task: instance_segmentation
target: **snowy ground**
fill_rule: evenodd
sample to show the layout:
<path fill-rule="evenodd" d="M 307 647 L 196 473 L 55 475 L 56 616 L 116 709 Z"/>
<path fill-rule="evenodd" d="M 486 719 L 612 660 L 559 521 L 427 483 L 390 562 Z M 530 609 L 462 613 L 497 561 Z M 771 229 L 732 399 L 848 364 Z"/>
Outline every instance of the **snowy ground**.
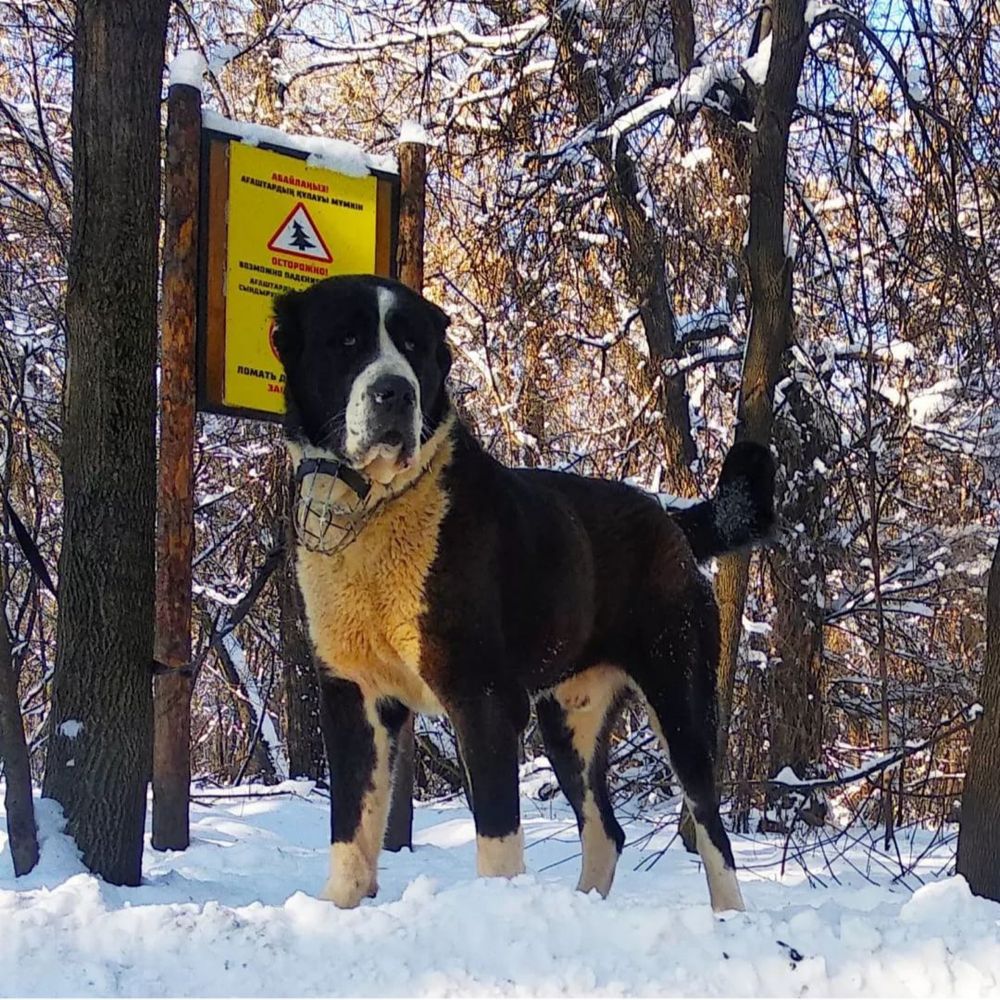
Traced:
<path fill-rule="evenodd" d="M 963 880 L 937 875 L 946 865 L 947 848 L 927 853 L 901 886 L 859 846 L 832 865 L 834 880 L 820 855 L 807 862 L 827 885 L 813 883 L 799 864 L 780 874 L 782 842 L 761 837 L 734 841 L 749 913 L 714 918 L 699 865 L 675 843 L 651 865 L 672 839 L 673 829 L 633 821 L 614 890 L 607 901 L 573 891 L 577 870 L 575 831 L 562 802 L 523 801 L 530 873 L 511 882 L 476 880 L 472 820 L 461 804 L 416 810 L 416 852 L 382 856 L 380 897 L 349 913 L 313 897 L 326 876 L 328 805 L 306 785 L 286 783 L 278 796 L 202 799 L 193 807 L 193 845 L 184 854 L 166 855 L 147 850 L 145 884 L 137 889 L 116 889 L 85 873 L 50 801 L 38 802 L 43 846 L 40 866 L 15 886 L 2 825 L 0 835 L 0 995 L 576 995 L 787 995 L 996 996 L 1000 987 L 1000 905 L 972 897 Z M 919 855 L 928 845 L 918 840 L 901 848 Z"/>

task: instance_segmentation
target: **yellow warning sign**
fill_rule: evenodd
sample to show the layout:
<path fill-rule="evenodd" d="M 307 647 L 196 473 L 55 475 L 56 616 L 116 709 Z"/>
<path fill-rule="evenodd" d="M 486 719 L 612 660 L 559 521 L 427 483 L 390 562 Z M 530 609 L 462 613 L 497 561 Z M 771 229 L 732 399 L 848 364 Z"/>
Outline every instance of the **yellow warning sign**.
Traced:
<path fill-rule="evenodd" d="M 308 165 L 304 160 L 237 142 L 229 144 L 229 177 L 225 288 L 225 355 L 222 402 L 228 408 L 277 414 L 284 411 L 282 367 L 273 346 L 272 302 L 275 295 L 302 287 L 333 274 L 376 273 L 377 177 L 355 177 Z"/>

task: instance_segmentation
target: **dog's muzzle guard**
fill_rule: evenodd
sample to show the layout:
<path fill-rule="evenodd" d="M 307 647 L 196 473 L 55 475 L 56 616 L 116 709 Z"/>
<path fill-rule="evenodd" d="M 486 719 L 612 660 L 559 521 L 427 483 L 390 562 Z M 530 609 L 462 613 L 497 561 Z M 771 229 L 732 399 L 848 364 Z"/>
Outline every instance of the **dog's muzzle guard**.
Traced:
<path fill-rule="evenodd" d="M 371 483 L 356 471 L 343 463 L 323 458 L 305 458 L 298 464 L 294 477 L 296 495 L 293 516 L 293 524 L 296 541 L 309 551 L 325 554 L 335 554 L 354 540 L 373 510 L 366 509 L 365 502 L 371 492 Z M 332 493 L 339 479 L 359 498 L 356 506 L 348 506 L 335 500 Z M 316 487 L 320 478 L 327 480 L 327 490 L 321 491 Z M 313 477 L 311 488 L 306 492 L 302 486 L 309 475 Z"/>
<path fill-rule="evenodd" d="M 293 516 L 293 525 L 296 541 L 309 551 L 327 555 L 336 555 L 357 539 L 363 529 L 386 506 L 420 482 L 428 467 L 421 468 L 414 478 L 396 492 L 385 492 L 372 502 L 367 502 L 371 499 L 372 482 L 346 464 L 323 458 L 306 458 L 299 462 L 294 477 L 296 493 Z M 338 479 L 347 485 L 357 498 L 356 504 L 348 505 L 334 499 L 333 492 Z M 317 488 L 317 477 L 324 477 L 328 483 L 327 489 L 321 493 Z M 303 489 L 304 480 L 309 476 L 314 477 L 309 491 Z"/>

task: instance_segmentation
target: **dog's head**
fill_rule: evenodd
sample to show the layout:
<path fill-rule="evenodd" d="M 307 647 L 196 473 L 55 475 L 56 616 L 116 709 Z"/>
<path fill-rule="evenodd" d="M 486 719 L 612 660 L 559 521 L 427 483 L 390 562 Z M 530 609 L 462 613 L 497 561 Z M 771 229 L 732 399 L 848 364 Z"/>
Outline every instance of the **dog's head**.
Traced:
<path fill-rule="evenodd" d="M 286 374 L 286 433 L 289 439 L 327 452 L 384 482 L 413 465 L 421 446 L 440 424 L 450 409 L 444 383 L 452 360 L 444 338 L 449 319 L 441 309 L 397 281 L 371 276 L 335 276 L 319 282 L 303 291 L 286 293 L 275 301 L 275 343 Z"/>

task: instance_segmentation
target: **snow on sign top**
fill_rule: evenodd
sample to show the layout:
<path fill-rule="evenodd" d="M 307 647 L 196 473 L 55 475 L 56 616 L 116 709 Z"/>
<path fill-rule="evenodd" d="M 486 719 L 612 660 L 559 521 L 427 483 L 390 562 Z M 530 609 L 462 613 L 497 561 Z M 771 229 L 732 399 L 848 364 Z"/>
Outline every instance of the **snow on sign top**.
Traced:
<path fill-rule="evenodd" d="M 429 146 L 434 145 L 434 141 L 424 126 L 418 122 L 411 120 L 405 120 L 401 124 L 399 136 L 399 143 L 409 143 L 427 145 Z"/>
<path fill-rule="evenodd" d="M 306 136 L 285 133 L 272 127 L 250 123 L 233 121 L 207 108 L 203 108 L 202 117 L 204 127 L 239 138 L 244 144 L 252 146 L 271 145 L 309 154 L 306 161 L 309 166 L 325 168 L 350 177 L 365 177 L 373 170 L 394 174 L 399 171 L 394 157 L 367 153 L 359 147 L 347 141 L 318 136 Z"/>
<path fill-rule="evenodd" d="M 201 91 L 203 79 L 208 70 L 206 59 L 198 52 L 193 50 L 180 50 L 171 61 L 168 68 L 168 79 L 170 85 L 180 84 L 192 86 Z"/>

